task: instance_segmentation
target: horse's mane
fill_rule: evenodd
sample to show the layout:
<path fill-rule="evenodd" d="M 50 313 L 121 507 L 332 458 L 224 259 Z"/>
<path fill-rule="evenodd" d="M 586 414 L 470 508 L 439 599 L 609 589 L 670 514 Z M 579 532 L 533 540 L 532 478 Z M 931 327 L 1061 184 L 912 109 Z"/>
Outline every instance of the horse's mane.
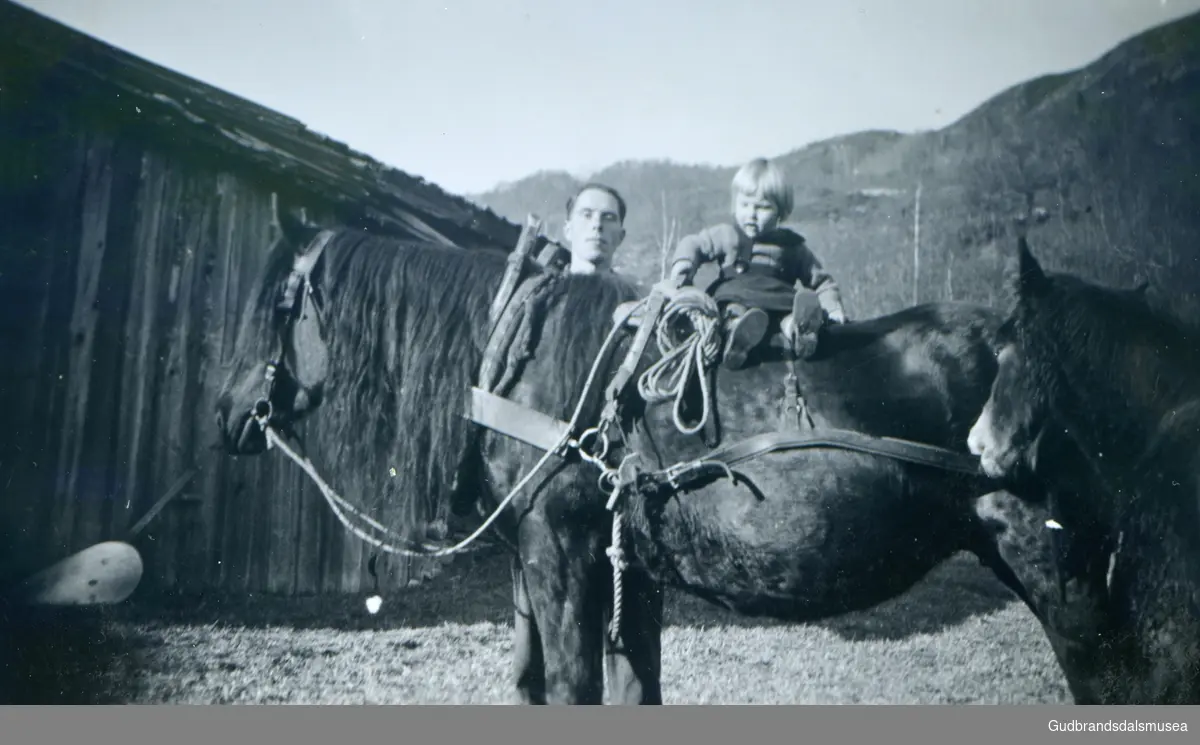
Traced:
<path fill-rule="evenodd" d="M 1194 370 L 1200 369 L 1200 331 L 1147 299 L 1142 291 L 1107 288 L 1068 274 L 1047 273 L 1048 290 L 1018 308 L 1017 319 L 1026 348 L 1032 352 L 1036 383 L 1054 391 L 1065 385 L 1075 399 L 1089 401 L 1089 406 L 1103 407 L 1105 416 L 1143 420 L 1148 416 L 1155 423 L 1173 407 L 1200 394 Z M 1067 379 L 1059 380 L 1047 369 L 1052 360 L 1058 362 Z"/>
<path fill-rule="evenodd" d="M 478 426 L 463 416 L 471 385 L 475 385 L 487 339 L 490 307 L 504 272 L 506 255 L 498 250 L 466 250 L 370 235 L 345 229 L 332 237 L 314 274 L 314 284 L 323 296 L 330 365 L 324 400 L 302 431 L 311 459 L 338 491 L 394 530 L 408 528 L 420 536 L 428 526 L 448 520 L 452 484 Z M 535 341 L 538 355 L 551 357 L 551 377 L 536 382 L 558 405 L 547 414 L 568 418 L 600 344 L 610 328 L 609 316 L 619 301 L 637 296 L 632 285 L 612 276 L 563 276 L 552 283 L 544 298 L 546 319 Z M 292 252 L 280 249 L 273 254 L 263 276 L 236 359 L 249 366 L 273 353 L 275 327 L 270 321 L 277 286 L 290 269 Z"/>

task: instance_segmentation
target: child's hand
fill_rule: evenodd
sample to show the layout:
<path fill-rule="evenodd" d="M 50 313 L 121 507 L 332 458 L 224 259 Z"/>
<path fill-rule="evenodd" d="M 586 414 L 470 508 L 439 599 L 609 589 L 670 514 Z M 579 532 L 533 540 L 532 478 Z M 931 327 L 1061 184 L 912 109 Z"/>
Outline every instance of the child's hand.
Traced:
<path fill-rule="evenodd" d="M 836 324 L 841 324 L 846 323 L 846 316 L 843 310 L 835 310 L 827 313 L 829 320 Z"/>
<path fill-rule="evenodd" d="M 713 227 L 709 232 L 715 252 L 719 255 L 724 256 L 729 263 L 735 258 L 743 242 L 743 236 L 733 225 L 725 224 L 720 224 Z"/>
<path fill-rule="evenodd" d="M 668 298 L 672 297 L 676 294 L 677 290 L 683 286 L 685 278 L 682 276 L 669 276 L 655 283 L 652 289 L 658 291 Z"/>

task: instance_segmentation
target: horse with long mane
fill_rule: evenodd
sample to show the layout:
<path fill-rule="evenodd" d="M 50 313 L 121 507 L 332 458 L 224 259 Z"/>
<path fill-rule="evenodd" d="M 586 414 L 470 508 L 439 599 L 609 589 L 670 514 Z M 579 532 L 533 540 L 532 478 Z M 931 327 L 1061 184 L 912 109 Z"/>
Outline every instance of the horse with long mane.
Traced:
<path fill-rule="evenodd" d="M 905 591 L 953 553 L 971 550 L 1017 593 L 1019 589 L 972 508 L 973 498 L 992 488 L 964 447 L 968 428 L 987 397 L 996 368 L 993 339 L 1001 318 L 988 309 L 954 304 L 923 305 L 880 318 L 826 328 L 817 355 L 802 361 L 770 345 L 747 368 L 729 373 L 698 362 L 672 403 L 652 402 L 647 373 L 673 354 L 648 343 L 659 317 L 648 309 L 636 334 L 610 319 L 624 302 L 656 303 L 619 276 L 557 274 L 528 261 L 518 311 L 526 321 L 509 325 L 507 356 L 496 353 L 492 303 L 511 266 L 501 251 L 462 250 L 373 236 L 354 230 L 306 231 L 292 226 L 273 250 L 245 311 L 227 378 L 218 398 L 217 423 L 229 453 L 263 453 L 270 437 L 308 419 L 305 448 L 321 473 L 374 517 L 416 543 L 442 537 L 439 525 L 474 508 L 495 518 L 490 527 L 512 551 L 515 616 L 515 684 L 522 702 L 601 703 L 607 661 L 610 701 L 660 704 L 662 583 L 670 583 L 743 613 L 812 621 L 876 604 Z M 595 422 L 613 424 L 611 440 Z"/>
<path fill-rule="evenodd" d="M 1200 334 L 1151 304 L 1141 290 L 1112 289 L 1069 275 L 1044 271 L 1021 236 L 1008 279 L 1014 297 L 1011 313 L 1000 333 L 999 371 L 990 397 L 970 435 L 969 448 L 980 457 L 983 470 L 1003 482 L 1019 501 L 1008 505 L 989 504 L 992 516 L 1024 535 L 1024 541 L 1044 545 L 1053 539 L 1071 550 L 1055 552 L 1048 566 L 1016 568 L 1022 584 L 1042 584 L 1050 576 L 1073 582 L 1074 594 L 1047 593 L 1040 603 L 1080 650 L 1074 662 L 1063 663 L 1068 674 L 1086 682 L 1092 702 L 1130 704 L 1200 703 L 1200 378 Z M 1044 525 L 1033 525 L 1021 512 L 1037 509 L 1047 515 Z"/>

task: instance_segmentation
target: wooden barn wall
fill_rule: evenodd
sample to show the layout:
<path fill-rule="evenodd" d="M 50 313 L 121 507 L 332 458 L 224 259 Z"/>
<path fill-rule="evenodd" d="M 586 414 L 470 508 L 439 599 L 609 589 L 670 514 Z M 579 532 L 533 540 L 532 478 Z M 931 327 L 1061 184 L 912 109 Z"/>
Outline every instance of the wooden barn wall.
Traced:
<path fill-rule="evenodd" d="M 0 389 L 6 426 L 0 429 L 0 464 L 7 568 L 23 572 L 102 540 L 121 538 L 164 494 L 193 471 L 183 490 L 133 540 L 146 561 L 146 589 L 283 593 L 353 592 L 372 585 L 363 543 L 344 531 L 310 480 L 288 459 L 274 453 L 236 460 L 212 450 L 216 436 L 212 412 L 220 365 L 232 349 L 239 309 L 273 239 L 270 196 L 229 174 L 181 169 L 167 156 L 103 134 L 63 132 L 51 137 L 42 132 L 25 147 L 5 146 L 0 156 L 0 271 L 4 345 Z M 383 587 L 404 585 L 411 576 L 436 572 L 435 565 L 406 563 L 382 555 Z"/>

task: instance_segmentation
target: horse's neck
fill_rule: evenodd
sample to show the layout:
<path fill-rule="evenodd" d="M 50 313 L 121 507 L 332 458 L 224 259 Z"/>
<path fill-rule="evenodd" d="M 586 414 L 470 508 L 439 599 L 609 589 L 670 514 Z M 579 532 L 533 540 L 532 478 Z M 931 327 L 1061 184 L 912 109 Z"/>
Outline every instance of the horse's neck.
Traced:
<path fill-rule="evenodd" d="M 1135 515 L 1145 512 L 1165 518 L 1165 524 L 1156 524 L 1151 530 L 1172 529 L 1172 525 L 1181 526 L 1187 531 L 1200 530 L 1200 398 L 1182 404 L 1156 420 L 1153 413 L 1142 417 L 1143 421 L 1112 422 L 1118 411 L 1101 411 L 1087 419 L 1074 423 L 1077 441 L 1081 440 L 1083 454 L 1098 479 L 1095 493 L 1088 495 L 1086 490 L 1079 490 L 1092 506 L 1102 510 L 1096 517 L 1109 526 L 1114 534 L 1123 531 L 1143 529 Z"/>
<path fill-rule="evenodd" d="M 1059 405 L 1059 415 L 1070 425 L 1074 437 L 1105 479 L 1118 479 L 1133 469 L 1142 459 L 1146 443 L 1160 435 L 1164 418 L 1186 403 L 1187 390 L 1160 390 L 1164 380 L 1178 379 L 1178 374 L 1157 371 L 1152 366 L 1126 376 L 1117 370 L 1098 370 L 1091 360 L 1076 359 L 1068 367 L 1061 387 L 1065 405 Z"/>

